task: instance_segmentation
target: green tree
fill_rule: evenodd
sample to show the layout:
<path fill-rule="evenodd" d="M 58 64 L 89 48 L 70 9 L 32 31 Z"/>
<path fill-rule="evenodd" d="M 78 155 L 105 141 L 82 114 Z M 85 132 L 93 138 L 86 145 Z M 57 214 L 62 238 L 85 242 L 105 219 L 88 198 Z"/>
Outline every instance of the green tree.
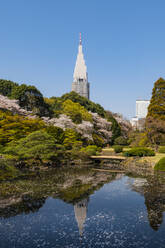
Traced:
<path fill-rule="evenodd" d="M 103 147 L 105 144 L 105 143 L 104 139 L 99 136 L 100 135 L 94 134 L 92 135 L 94 144 L 99 147 Z"/>
<path fill-rule="evenodd" d="M 30 134 L 26 137 L 21 139 L 18 141 L 14 141 L 10 143 L 6 148 L 5 146 L 4 153 L 5 153 L 17 156 L 22 159 L 40 159 L 41 161 L 48 160 L 59 161 L 62 155 L 62 151 L 60 151 L 62 147 L 58 145 L 56 145 L 54 138 L 50 135 L 48 134 L 44 131 L 37 131 Z"/>
<path fill-rule="evenodd" d="M 63 144 L 64 138 L 65 138 L 65 134 L 63 130 L 64 129 L 62 129 L 59 127 L 54 126 L 50 125 L 48 126 L 47 126 L 45 130 L 46 130 L 46 132 L 54 138 L 57 143 L 62 144 Z"/>
<path fill-rule="evenodd" d="M 13 115 L 12 113 L 8 111 L 4 112 L 5 111 L 0 110 L 0 144 L 3 145 L 10 142 L 14 140 L 17 140 L 24 137 L 34 131 L 39 130 L 44 128 L 45 126 L 44 122 L 39 119 L 29 119 L 22 116 L 17 115 Z"/>
<path fill-rule="evenodd" d="M 113 144 L 115 139 L 119 137 L 121 134 L 121 130 L 120 126 L 116 120 L 113 116 L 111 112 L 110 111 L 106 111 L 105 116 L 108 121 L 112 123 L 112 141 L 111 143 Z"/>
<path fill-rule="evenodd" d="M 32 86 L 28 86 L 25 84 L 21 84 L 23 85 L 13 87 L 11 94 L 11 98 L 13 98 L 19 100 L 19 102 L 20 106 L 29 111 L 33 111 L 33 113 L 39 115 L 39 116 L 43 116 L 43 115 L 47 116 L 50 114 L 49 111 L 49 107 L 44 101 L 44 99 L 42 95 L 38 89 L 36 87 Z"/>
<path fill-rule="evenodd" d="M 116 138 L 114 142 L 115 145 L 128 145 L 128 143 L 127 139 L 122 136 L 120 136 Z"/>
<path fill-rule="evenodd" d="M 80 96 L 80 95 L 73 91 L 72 92 L 64 94 L 61 98 L 63 101 L 70 100 L 73 102 L 78 103 L 89 111 L 93 112 L 94 113 L 98 113 L 100 116 L 104 117 L 105 115 L 105 111 L 103 107 L 99 104 L 93 102 L 84 97 Z"/>
<path fill-rule="evenodd" d="M 149 107 L 148 108 L 148 113 L 147 118 L 149 117 L 153 117 L 154 119 L 158 119 L 165 120 L 165 80 L 162 78 L 160 78 L 155 82 L 154 87 L 152 92 L 152 96 Z"/>
<path fill-rule="evenodd" d="M 0 79 L 0 94 L 5 95 L 3 96 L 11 97 L 11 93 L 13 88 L 17 86 L 18 86 L 18 84 L 8 80 Z"/>
<path fill-rule="evenodd" d="M 79 136 L 77 132 L 72 129 L 66 129 L 64 133 L 65 133 L 64 143 L 63 141 L 64 146 L 68 149 L 72 149 L 72 148 L 79 139 Z"/>
<path fill-rule="evenodd" d="M 146 131 L 147 137 L 150 143 L 154 145 L 156 145 L 165 144 L 165 80 L 162 78 L 160 78 L 155 82 L 154 87 L 152 92 L 152 96 L 149 107 L 148 108 L 148 112 L 146 120 Z"/>
<path fill-rule="evenodd" d="M 62 106 L 63 100 L 59 97 L 52 97 L 50 98 L 44 98 L 45 103 L 49 105 L 49 109 L 51 114 L 55 117 L 59 117 L 60 114 L 62 114 Z"/>
<path fill-rule="evenodd" d="M 74 122 L 78 124 L 82 122 L 82 120 L 89 121 L 93 122 L 92 121 L 92 117 L 90 113 L 82 106 L 78 103 L 75 103 L 68 99 L 64 102 L 63 103 L 63 113 L 69 116 L 70 116 L 73 121 Z"/>

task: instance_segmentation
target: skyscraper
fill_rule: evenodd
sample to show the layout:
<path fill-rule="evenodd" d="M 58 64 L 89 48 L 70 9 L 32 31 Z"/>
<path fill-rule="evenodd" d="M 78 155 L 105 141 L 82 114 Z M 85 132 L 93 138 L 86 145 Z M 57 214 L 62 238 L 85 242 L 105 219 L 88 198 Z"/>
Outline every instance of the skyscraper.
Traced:
<path fill-rule="evenodd" d="M 73 76 L 72 91 L 74 91 L 80 95 L 89 99 L 89 85 L 87 72 L 87 68 L 85 63 L 84 56 L 82 50 L 82 45 L 81 34 L 80 32 L 80 37 L 79 41 L 78 52 L 76 63 Z"/>

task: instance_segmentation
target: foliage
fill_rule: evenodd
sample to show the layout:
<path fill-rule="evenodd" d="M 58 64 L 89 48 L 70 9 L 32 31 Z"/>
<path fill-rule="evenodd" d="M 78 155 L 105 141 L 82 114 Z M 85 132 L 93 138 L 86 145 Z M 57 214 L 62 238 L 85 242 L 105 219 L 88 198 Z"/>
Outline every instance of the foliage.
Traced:
<path fill-rule="evenodd" d="M 20 177 L 20 171 L 11 164 L 6 160 L 5 159 L 1 159 L 0 162 L 0 181 L 7 180 L 9 180 L 17 178 L 19 175 Z"/>
<path fill-rule="evenodd" d="M 48 126 L 46 126 L 45 131 L 54 138 L 57 143 L 62 144 L 63 144 L 63 143 L 65 136 L 64 132 L 62 128 L 50 125 Z"/>
<path fill-rule="evenodd" d="M 55 141 L 53 137 L 45 132 L 46 131 L 36 131 L 26 136 L 28 137 L 23 138 L 18 141 L 12 141 L 9 145 L 5 147 L 3 153 L 10 154 L 16 156 L 17 156 L 21 159 L 34 159 L 42 161 L 45 160 L 59 161 L 60 157 L 62 157 L 62 151 L 60 151 L 61 147 L 60 146 L 55 144 Z"/>
<path fill-rule="evenodd" d="M 13 88 L 18 87 L 18 84 L 11 81 L 7 80 L 0 79 L 0 94 L 5 95 L 3 96 L 11 97 L 11 95 Z"/>
<path fill-rule="evenodd" d="M 147 117 L 146 124 L 146 134 L 148 139 L 151 144 L 161 145 L 165 144 L 165 120 L 158 119 L 151 117 Z"/>
<path fill-rule="evenodd" d="M 38 89 L 36 87 L 32 86 L 27 86 L 26 84 L 22 84 L 22 85 L 14 87 L 11 93 L 11 98 L 19 100 L 19 102 L 20 106 L 29 111 L 33 111 L 33 113 L 42 116 L 47 116 L 50 114 L 48 105 L 44 102 L 44 99 L 42 95 Z"/>
<path fill-rule="evenodd" d="M 114 146 L 113 146 L 115 153 L 121 153 L 123 151 L 123 147 L 120 145 L 116 145 Z"/>
<path fill-rule="evenodd" d="M 106 119 L 112 123 L 112 134 L 113 132 L 112 139 L 112 143 L 114 143 L 114 140 L 121 135 L 121 130 L 120 126 L 116 120 L 113 116 L 111 112 L 110 111 L 106 111 L 105 118 L 106 116 Z"/>
<path fill-rule="evenodd" d="M 75 103 L 68 99 L 69 100 L 64 101 L 62 105 L 63 107 L 63 113 L 71 117 L 72 121 L 76 123 L 77 124 L 79 124 L 83 121 L 81 120 L 88 121 L 92 122 L 92 117 L 90 113 L 88 113 L 88 111 L 78 103 Z"/>
<path fill-rule="evenodd" d="M 159 148 L 158 152 L 161 153 L 165 153 L 165 146 L 163 146 Z"/>
<path fill-rule="evenodd" d="M 14 115 L 8 111 L 5 112 L 0 110 L 0 144 L 3 145 L 10 142 L 14 140 L 17 140 L 26 136 L 34 131 L 42 129 L 46 126 L 45 125 L 42 120 L 36 119 L 29 119 L 18 115 Z"/>
<path fill-rule="evenodd" d="M 99 147 L 103 147 L 105 145 L 105 141 L 102 139 L 104 138 L 102 138 L 98 135 L 94 133 L 93 136 L 92 134 L 94 144 Z"/>
<path fill-rule="evenodd" d="M 81 150 L 81 152 L 82 152 L 86 153 L 88 156 L 97 155 L 100 151 L 101 153 L 101 149 L 95 145 L 90 145 L 86 147 L 83 147 Z"/>
<path fill-rule="evenodd" d="M 115 139 L 121 135 L 121 128 L 120 126 L 110 111 L 105 111 L 103 107 L 91 101 L 86 98 L 81 96 L 75 92 L 71 92 L 59 97 L 57 97 L 45 98 L 45 101 L 49 106 L 50 111 L 54 113 L 54 117 L 59 117 L 60 114 L 66 114 L 70 116 L 73 122 L 77 124 L 81 123 L 83 119 L 84 120 L 87 120 L 92 122 L 92 118 L 91 114 L 87 111 L 92 111 L 90 112 L 96 113 L 100 116 L 107 119 L 113 125 L 110 125 L 112 133 L 111 143 L 113 143 Z M 102 141 L 100 140 L 101 143 L 104 143 L 102 139 Z"/>
<path fill-rule="evenodd" d="M 134 147 L 138 146 L 142 147 L 147 146 L 149 145 L 149 141 L 147 135 L 147 133 L 145 132 L 141 132 L 137 130 L 135 130 L 129 133 L 128 144 L 130 144 L 130 146 Z"/>
<path fill-rule="evenodd" d="M 162 78 L 161 78 L 155 82 L 154 87 L 152 92 L 152 96 L 149 107 L 148 108 L 148 112 L 146 120 L 146 132 L 149 143 L 156 145 L 161 145 L 165 144 L 165 80 Z"/>
<path fill-rule="evenodd" d="M 105 112 L 104 108 L 100 105 L 93 102 L 84 97 L 80 96 L 80 95 L 73 91 L 72 92 L 65 94 L 60 98 L 64 101 L 69 100 L 71 100 L 73 102 L 78 103 L 82 106 L 86 108 L 87 110 L 92 112 L 94 113 L 98 113 L 100 116 L 105 117 Z"/>
<path fill-rule="evenodd" d="M 114 142 L 115 145 L 128 145 L 128 143 L 127 139 L 122 136 L 120 136 L 116 138 Z"/>
<path fill-rule="evenodd" d="M 49 105 L 49 110 L 53 115 L 55 117 L 59 117 L 60 114 L 62 114 L 62 106 L 63 100 L 59 97 L 52 97 L 50 98 L 44 98 L 45 103 Z"/>
<path fill-rule="evenodd" d="M 148 113 L 147 118 L 149 117 L 153 117 L 154 119 L 165 120 L 165 80 L 162 78 L 160 78 L 155 82 L 154 87 L 152 92 L 152 96 L 149 107 L 148 108 Z"/>
<path fill-rule="evenodd" d="M 155 156 L 155 152 L 151 149 L 144 147 L 137 147 L 130 149 L 130 150 L 123 153 L 124 156 L 129 157 L 136 156 L 140 157 L 149 156 Z"/>
<path fill-rule="evenodd" d="M 20 106 L 28 111 L 32 111 L 35 114 L 41 116 L 57 117 L 61 114 L 72 123 L 72 127 L 81 132 L 79 133 L 72 129 L 66 129 L 64 132 L 61 128 L 50 125 L 45 126 L 44 122 L 38 119 L 27 118 L 18 115 L 14 115 L 8 111 L 0 111 L 0 151 L 12 156 L 16 156 L 22 160 L 37 158 L 40 160 L 48 159 L 56 161 L 59 154 L 62 150 L 64 156 L 75 156 L 76 152 L 79 153 L 85 154 L 96 152 L 94 147 L 88 146 L 94 144 L 99 147 L 103 147 L 106 142 L 110 142 L 112 136 L 112 142 L 119 136 L 121 135 L 121 128 L 111 112 L 106 112 L 103 107 L 73 92 L 66 94 L 61 97 L 44 98 L 40 92 L 36 87 L 24 84 L 20 85 L 10 81 L 4 80 L 0 80 L 0 94 L 4 95 L 10 98 L 17 99 Z M 82 146 L 87 146 L 88 144 L 87 152 L 84 150 L 81 151 Z M 40 145 L 35 143 L 33 137 L 36 137 L 36 141 L 40 140 Z M 49 146 L 53 142 L 54 146 L 53 151 L 50 146 Z M 43 120 L 49 123 L 49 119 L 46 118 Z M 56 120 L 55 119 L 51 123 L 55 124 Z M 43 156 L 41 151 L 45 149 Z M 50 139 L 50 144 L 48 141 L 48 136 Z M 73 122 L 80 125 L 76 126 Z M 103 118 L 109 119 L 108 121 L 104 119 Z M 69 116 L 70 118 L 66 117 L 65 115 Z"/>
<path fill-rule="evenodd" d="M 70 150 L 75 144 L 79 138 L 79 136 L 77 132 L 72 129 L 66 129 L 64 133 L 64 139 L 63 144 L 65 147 L 65 148 Z"/>
<path fill-rule="evenodd" d="M 160 159 L 155 165 L 154 169 L 160 171 L 165 171 L 165 157 L 164 157 Z"/>

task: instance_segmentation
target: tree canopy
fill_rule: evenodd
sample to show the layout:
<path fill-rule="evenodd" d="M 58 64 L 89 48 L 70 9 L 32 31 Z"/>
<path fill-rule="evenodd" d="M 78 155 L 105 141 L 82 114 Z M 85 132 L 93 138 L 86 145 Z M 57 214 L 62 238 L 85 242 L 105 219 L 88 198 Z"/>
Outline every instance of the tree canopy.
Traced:
<path fill-rule="evenodd" d="M 49 105 L 45 103 L 43 96 L 39 90 L 34 86 L 23 84 L 20 85 L 11 81 L 1 79 L 0 82 L 0 94 L 1 94 L 10 98 L 19 100 L 19 105 L 23 108 L 29 111 L 31 111 L 35 114 L 39 115 L 40 116 L 46 116 L 50 115 Z"/>
<path fill-rule="evenodd" d="M 38 119 L 32 119 L 26 118 L 22 116 L 17 115 L 13 115 L 12 113 L 8 111 L 4 112 L 5 111 L 0 110 L 0 144 L 3 145 L 10 142 L 14 140 L 17 140 L 24 137 L 29 134 L 37 130 L 43 129 L 45 126 L 44 122 Z"/>
<path fill-rule="evenodd" d="M 5 147 L 4 152 L 4 153 L 11 154 L 17 156 L 22 159 L 30 159 L 34 158 L 42 160 L 58 160 L 59 154 L 61 154 L 57 151 L 62 147 L 59 147 L 59 145 L 56 145 L 54 138 L 50 135 L 44 131 L 36 131 L 23 138 L 18 141 L 14 141 L 12 142 L 7 146 Z"/>
<path fill-rule="evenodd" d="M 154 119 L 158 119 L 165 120 L 165 80 L 162 78 L 160 78 L 155 82 L 154 87 L 152 91 L 152 96 L 149 107 L 148 108 L 148 113 L 147 118 L 149 117 L 153 117 Z"/>
<path fill-rule="evenodd" d="M 150 143 L 159 145 L 161 144 L 165 144 L 165 81 L 163 78 L 159 78 L 155 83 L 152 92 L 152 96 L 149 107 L 148 108 L 148 112 L 146 120 L 146 131 L 147 137 Z"/>

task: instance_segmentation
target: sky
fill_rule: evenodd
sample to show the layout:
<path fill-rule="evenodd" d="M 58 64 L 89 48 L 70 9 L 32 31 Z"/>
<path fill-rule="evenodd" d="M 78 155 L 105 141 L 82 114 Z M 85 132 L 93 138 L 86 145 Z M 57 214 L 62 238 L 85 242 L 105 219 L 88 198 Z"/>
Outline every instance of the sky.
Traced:
<path fill-rule="evenodd" d="M 165 19 L 164 15 L 165 5 L 165 0 L 4 0 L 0 0 L 0 78 L 11 80 L 15 82 L 35 85 L 42 93 L 45 97 L 60 96 L 71 90 L 71 85 L 73 78 L 73 73 L 77 55 L 79 38 L 79 32 L 82 32 L 82 38 L 83 50 L 88 72 L 88 77 L 90 84 L 90 99 L 100 104 L 106 109 L 123 114 L 124 117 L 129 118 L 135 116 L 135 103 L 136 99 L 150 99 L 154 82 L 160 77 L 165 77 Z"/>

